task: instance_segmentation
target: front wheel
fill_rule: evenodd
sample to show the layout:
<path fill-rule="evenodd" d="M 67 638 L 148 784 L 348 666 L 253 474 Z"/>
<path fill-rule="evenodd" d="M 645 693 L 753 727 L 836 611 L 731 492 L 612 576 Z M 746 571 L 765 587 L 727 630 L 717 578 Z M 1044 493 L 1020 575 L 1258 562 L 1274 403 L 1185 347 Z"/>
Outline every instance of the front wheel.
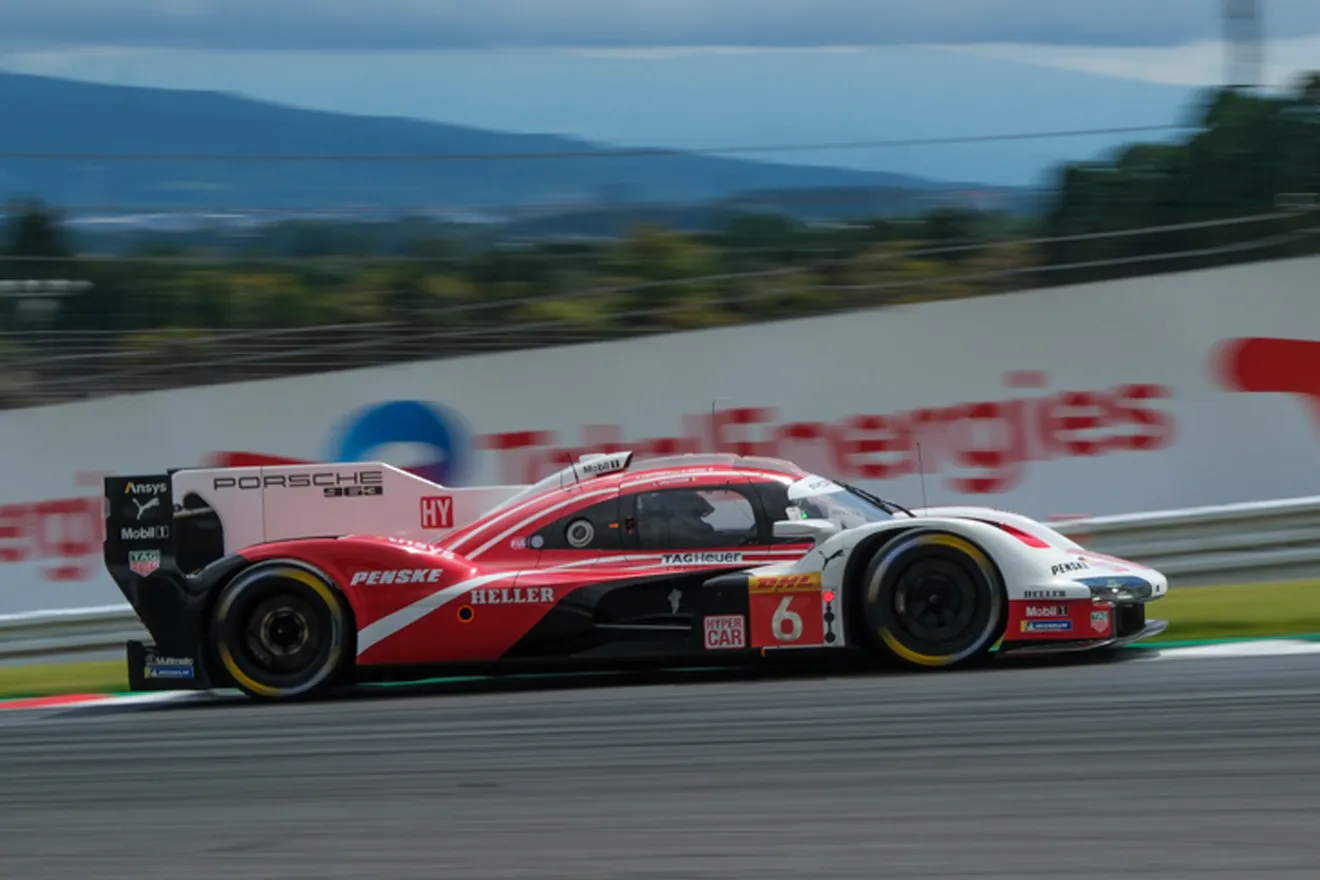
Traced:
<path fill-rule="evenodd" d="M 250 696 L 267 699 L 294 699 L 320 695 L 336 684 L 347 657 L 349 628 L 344 602 L 326 580 L 309 568 L 290 562 L 261 563 L 244 571 L 222 589 L 212 619 L 212 643 L 218 659 L 238 687 Z"/>
<path fill-rule="evenodd" d="M 921 667 L 949 667 L 968 664 L 986 655 L 1001 633 L 1006 620 L 1006 593 L 996 567 L 981 549 L 963 537 L 943 532 L 920 532 L 901 538 L 881 549 L 868 564 L 860 580 L 862 610 L 872 644 L 908 664 Z"/>

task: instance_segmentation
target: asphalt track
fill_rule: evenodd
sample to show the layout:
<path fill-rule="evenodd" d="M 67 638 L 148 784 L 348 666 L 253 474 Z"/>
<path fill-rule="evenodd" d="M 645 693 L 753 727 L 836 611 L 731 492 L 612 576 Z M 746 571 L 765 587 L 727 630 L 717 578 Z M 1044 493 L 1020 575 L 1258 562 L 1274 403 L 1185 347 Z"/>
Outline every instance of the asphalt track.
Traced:
<path fill-rule="evenodd" d="M 1135 660 L 1097 664 L 1034 664 L 954 674 L 837 676 L 468 693 L 394 694 L 286 708 L 242 703 L 89 714 L 13 714 L 0 719 L 0 876 L 7 878 L 356 878 L 646 880 L 677 878 L 1315 878 L 1320 875 L 1320 655 L 1174 660 L 1132 650 Z"/>

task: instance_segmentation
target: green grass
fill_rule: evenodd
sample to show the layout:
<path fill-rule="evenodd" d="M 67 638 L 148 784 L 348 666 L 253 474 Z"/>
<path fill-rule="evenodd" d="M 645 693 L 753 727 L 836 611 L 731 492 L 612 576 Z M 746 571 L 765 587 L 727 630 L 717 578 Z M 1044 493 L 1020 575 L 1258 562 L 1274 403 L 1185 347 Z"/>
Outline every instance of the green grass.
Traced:
<path fill-rule="evenodd" d="M 1258 638 L 1313 634 L 1320 633 L 1320 580 L 1296 581 L 1213 587 L 1176 588 L 1147 608 L 1148 616 L 1169 621 L 1168 629 L 1149 643 L 1236 638 Z"/>
<path fill-rule="evenodd" d="M 1160 636 L 1139 644 L 1242 638 L 1260 638 L 1320 634 L 1320 580 L 1217 587 L 1176 588 L 1148 608 L 1149 616 L 1170 621 L 1170 627 Z M 0 667 L 0 699 L 80 693 L 122 693 L 128 688 L 123 660 L 30 666 Z"/>
<path fill-rule="evenodd" d="M 0 699 L 9 699 L 82 693 L 120 693 L 128 690 L 127 671 L 123 660 L 69 663 L 34 666 L 0 666 Z"/>

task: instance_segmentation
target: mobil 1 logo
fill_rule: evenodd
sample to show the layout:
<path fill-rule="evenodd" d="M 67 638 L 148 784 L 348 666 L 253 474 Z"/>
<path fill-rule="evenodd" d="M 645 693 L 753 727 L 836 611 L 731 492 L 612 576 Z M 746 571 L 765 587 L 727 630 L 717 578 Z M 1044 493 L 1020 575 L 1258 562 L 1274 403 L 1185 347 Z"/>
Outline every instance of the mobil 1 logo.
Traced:
<path fill-rule="evenodd" d="M 345 472 L 328 471 L 289 474 L 272 474 L 244 476 L 218 476 L 213 479 L 213 488 L 217 491 L 287 491 L 319 490 L 322 497 L 332 498 L 380 496 L 384 494 L 384 472 L 380 470 Z"/>
<path fill-rule="evenodd" d="M 162 525 L 154 526 L 121 526 L 119 530 L 119 539 L 125 543 L 148 543 L 166 541 L 170 540 L 171 534 L 170 526 Z"/>

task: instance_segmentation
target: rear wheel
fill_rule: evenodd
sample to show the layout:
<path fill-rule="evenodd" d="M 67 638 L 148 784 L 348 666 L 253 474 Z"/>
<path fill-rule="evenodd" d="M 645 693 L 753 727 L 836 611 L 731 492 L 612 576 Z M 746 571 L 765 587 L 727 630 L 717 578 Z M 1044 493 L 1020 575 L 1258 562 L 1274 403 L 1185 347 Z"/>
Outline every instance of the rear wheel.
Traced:
<path fill-rule="evenodd" d="M 268 699 L 292 699 L 319 696 L 337 683 L 348 656 L 348 617 L 342 598 L 323 576 L 304 566 L 289 562 L 260 563 L 242 572 L 221 591 L 212 619 L 213 646 L 222 666 L 241 690 L 253 697 Z"/>
<path fill-rule="evenodd" d="M 981 549 L 963 537 L 943 532 L 920 532 L 902 537 L 881 549 L 867 565 L 860 580 L 862 610 L 871 644 L 908 664 L 921 667 L 948 667 L 968 664 L 982 658 L 999 638 L 1006 620 L 1006 593 L 995 566 Z"/>

